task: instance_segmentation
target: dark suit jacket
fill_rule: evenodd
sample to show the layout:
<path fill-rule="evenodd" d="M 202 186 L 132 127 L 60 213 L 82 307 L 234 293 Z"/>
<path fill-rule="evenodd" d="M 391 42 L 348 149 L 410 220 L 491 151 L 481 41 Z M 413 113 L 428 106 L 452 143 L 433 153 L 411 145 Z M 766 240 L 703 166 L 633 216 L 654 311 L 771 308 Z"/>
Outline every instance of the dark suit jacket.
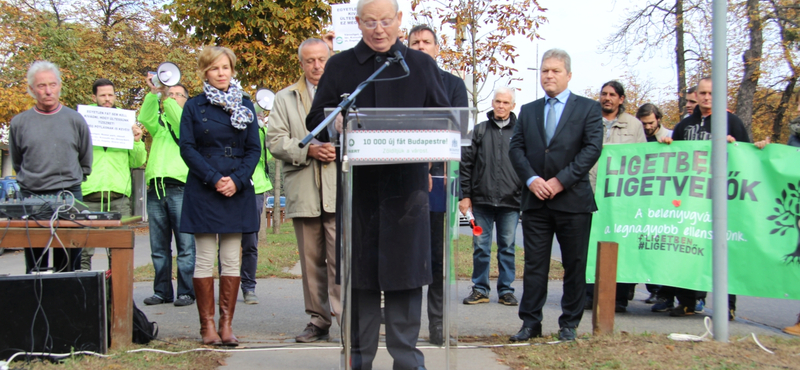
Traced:
<path fill-rule="evenodd" d="M 602 148 L 603 136 L 601 107 L 598 102 L 571 93 L 567 101 L 550 145 L 546 144 L 544 124 L 545 98 L 540 99 L 522 106 L 510 145 L 509 156 L 513 166 L 523 184 L 533 176 L 539 176 L 546 180 L 556 177 L 565 188 L 551 200 L 541 201 L 527 189 L 523 191 L 521 208 L 522 212 L 546 206 L 550 209 L 571 213 L 584 213 L 593 212 L 597 210 L 589 180 L 588 173 L 599 158 Z"/>
<path fill-rule="evenodd" d="M 468 107 L 469 102 L 466 88 L 464 80 L 444 70 L 440 69 L 440 73 L 444 86 L 444 91 L 448 98 L 451 107 Z"/>

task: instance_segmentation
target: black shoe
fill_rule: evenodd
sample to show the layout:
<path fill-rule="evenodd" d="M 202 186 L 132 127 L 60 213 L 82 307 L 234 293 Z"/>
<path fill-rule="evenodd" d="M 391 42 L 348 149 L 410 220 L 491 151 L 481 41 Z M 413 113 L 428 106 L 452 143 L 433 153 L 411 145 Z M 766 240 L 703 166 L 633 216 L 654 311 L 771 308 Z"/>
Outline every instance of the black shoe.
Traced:
<path fill-rule="evenodd" d="M 593 308 L 593 301 L 588 299 L 585 302 L 584 306 L 584 310 L 592 310 Z"/>
<path fill-rule="evenodd" d="M 429 328 L 429 342 L 433 345 L 441 346 L 444 343 L 443 338 L 443 329 L 441 325 L 435 325 Z"/>
<path fill-rule="evenodd" d="M 513 293 L 507 293 L 498 298 L 498 303 L 509 306 L 518 306 L 518 301 L 514 295 Z"/>
<path fill-rule="evenodd" d="M 531 327 L 527 327 L 523 326 L 518 333 L 510 337 L 509 340 L 512 342 L 526 341 L 533 338 L 537 338 L 542 337 L 542 327 L 541 323 L 537 323 Z"/>
<path fill-rule="evenodd" d="M 643 301 L 647 304 L 653 304 L 657 302 L 658 300 L 657 293 L 651 293 L 649 297 L 645 300 Z"/>
<path fill-rule="evenodd" d="M 616 305 L 615 303 L 615 312 L 618 313 L 623 313 L 627 312 L 627 307 L 621 304 L 617 303 Z"/>
<path fill-rule="evenodd" d="M 174 306 L 178 307 L 191 305 L 195 303 L 195 299 L 189 295 L 179 295 L 177 299 L 174 302 Z"/>
<path fill-rule="evenodd" d="M 322 340 L 326 340 L 329 339 L 329 329 L 322 329 L 311 323 L 308 323 L 307 326 L 302 333 L 295 338 L 297 342 L 306 343 Z"/>
<path fill-rule="evenodd" d="M 564 327 L 560 329 L 559 334 L 559 340 L 562 341 L 574 341 L 576 338 L 576 329 L 574 328 L 570 328 Z"/>
<path fill-rule="evenodd" d="M 695 313 L 694 309 L 695 309 L 694 305 L 690 307 L 680 304 L 678 306 L 670 310 L 669 311 L 669 316 L 676 317 L 681 317 L 685 316 L 694 315 Z"/>
<path fill-rule="evenodd" d="M 168 301 L 154 294 L 153 296 L 144 299 L 144 301 L 143 301 L 145 305 L 155 305 L 167 303 L 172 303 L 171 299 Z"/>
<path fill-rule="evenodd" d="M 472 304 L 487 303 L 489 302 L 489 297 L 473 287 L 472 289 L 472 293 L 467 297 L 463 300 L 463 304 L 472 305 Z"/>

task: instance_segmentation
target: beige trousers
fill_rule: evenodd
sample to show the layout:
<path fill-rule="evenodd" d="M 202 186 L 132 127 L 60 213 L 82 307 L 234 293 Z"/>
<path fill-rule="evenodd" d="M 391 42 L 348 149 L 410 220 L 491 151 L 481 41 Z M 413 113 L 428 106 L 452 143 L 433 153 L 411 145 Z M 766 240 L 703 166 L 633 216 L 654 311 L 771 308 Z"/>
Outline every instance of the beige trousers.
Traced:
<path fill-rule="evenodd" d="M 221 276 L 240 276 L 241 233 L 213 234 L 198 233 L 194 234 L 196 247 L 196 258 L 194 274 L 194 278 L 203 278 L 212 277 L 214 260 L 217 258 L 217 247 L 219 244 L 219 262 L 221 266 Z"/>
<path fill-rule="evenodd" d="M 328 329 L 332 323 L 331 312 L 335 313 L 338 322 L 340 322 L 342 308 L 340 294 L 340 286 L 335 283 L 335 279 L 337 270 L 335 248 L 335 214 L 323 212 L 321 217 L 305 218 L 294 218 L 293 223 L 297 237 L 301 268 L 305 307 L 305 312 L 311 316 L 311 323 L 323 329 Z"/>

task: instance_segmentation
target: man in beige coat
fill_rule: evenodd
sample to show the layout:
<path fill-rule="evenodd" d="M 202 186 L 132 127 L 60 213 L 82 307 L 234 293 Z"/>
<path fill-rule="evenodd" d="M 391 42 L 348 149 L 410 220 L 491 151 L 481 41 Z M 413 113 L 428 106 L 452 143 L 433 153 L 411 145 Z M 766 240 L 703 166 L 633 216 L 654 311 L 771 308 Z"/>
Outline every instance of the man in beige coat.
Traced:
<path fill-rule="evenodd" d="M 323 40 L 312 38 L 304 41 L 297 50 L 304 74 L 298 82 L 278 92 L 269 119 L 267 138 L 269 149 L 274 157 L 283 162 L 284 187 L 286 194 L 286 217 L 292 219 L 298 242 L 302 275 L 305 310 L 312 320 L 296 338 L 297 342 L 310 342 L 327 339 L 332 320 L 332 312 L 338 318 L 341 312 L 340 289 L 336 284 L 335 227 L 336 169 L 334 162 L 335 151 L 330 143 L 309 145 L 302 149 L 297 145 L 308 133 L 305 122 L 318 83 L 331 52 L 329 47 Z"/>
<path fill-rule="evenodd" d="M 602 86 L 600 98 L 604 127 L 603 144 L 620 144 L 643 143 L 647 142 L 642 123 L 635 117 L 625 111 L 624 106 L 625 95 L 623 86 L 618 81 L 612 80 Z M 628 294 L 636 284 L 617 283 L 615 312 L 627 312 Z M 594 284 L 586 284 L 586 290 L 587 298 L 585 302 L 585 309 L 591 309 L 593 304 L 593 296 Z M 596 190 L 597 170 L 597 163 L 590 172 L 591 189 Z"/>

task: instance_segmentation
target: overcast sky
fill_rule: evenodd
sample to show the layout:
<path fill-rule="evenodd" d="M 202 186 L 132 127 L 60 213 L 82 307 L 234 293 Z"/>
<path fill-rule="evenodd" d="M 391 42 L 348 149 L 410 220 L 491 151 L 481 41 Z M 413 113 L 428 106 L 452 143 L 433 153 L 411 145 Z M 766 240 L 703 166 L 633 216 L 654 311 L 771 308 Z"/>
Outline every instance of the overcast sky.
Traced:
<path fill-rule="evenodd" d="M 598 53 L 599 47 L 620 24 L 628 9 L 642 2 L 635 0 L 538 0 L 541 6 L 548 9 L 545 15 L 549 22 L 540 27 L 540 35 L 545 39 L 531 42 L 521 37 L 512 41 L 520 53 L 520 57 L 516 59 L 516 67 L 519 71 L 515 76 L 524 79 L 512 83 L 512 87 L 517 87 L 517 113 L 521 104 L 535 100 L 538 91 L 538 98 L 543 96 L 537 77 L 537 72 L 526 68 L 538 66 L 536 52 L 537 42 L 540 56 L 547 50 L 553 48 L 561 48 L 568 52 L 572 59 L 572 79 L 568 87 L 575 93 L 582 94 L 586 88 L 600 89 L 602 84 L 612 79 L 616 79 L 624 75 L 628 68 L 620 64 L 621 60 L 610 55 Z M 656 87 L 674 86 L 675 74 L 674 63 L 669 53 L 673 45 L 664 45 L 667 56 L 641 63 L 630 69 L 630 72 L 637 74 L 640 80 L 650 79 Z M 413 21 L 410 16 L 404 16 L 404 27 L 410 28 Z M 405 14 L 410 14 L 410 4 L 400 1 Z M 488 109 L 488 103 L 480 108 Z"/>

